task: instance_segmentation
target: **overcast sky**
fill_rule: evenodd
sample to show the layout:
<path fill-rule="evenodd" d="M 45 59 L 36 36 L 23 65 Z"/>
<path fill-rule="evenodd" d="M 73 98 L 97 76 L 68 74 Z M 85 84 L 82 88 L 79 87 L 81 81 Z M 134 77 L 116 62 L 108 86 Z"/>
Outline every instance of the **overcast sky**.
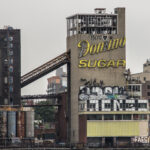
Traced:
<path fill-rule="evenodd" d="M 22 75 L 28 72 L 42 64 L 48 61 L 66 51 L 66 17 L 78 13 L 93 13 L 95 8 L 106 8 L 108 12 L 113 12 L 114 8 L 119 7 L 126 7 L 126 33 L 127 43 L 126 47 L 127 61 L 127 68 L 131 69 L 132 73 L 142 72 L 142 66 L 146 59 L 150 58 L 150 27 L 150 0 L 0 0 L 0 28 L 3 28 L 4 25 L 10 25 L 16 28 L 21 29 L 21 59 Z M 47 83 L 47 78 L 54 74 L 54 72 L 42 78 L 28 86 L 22 89 L 22 94 L 35 94 L 46 93 Z"/>

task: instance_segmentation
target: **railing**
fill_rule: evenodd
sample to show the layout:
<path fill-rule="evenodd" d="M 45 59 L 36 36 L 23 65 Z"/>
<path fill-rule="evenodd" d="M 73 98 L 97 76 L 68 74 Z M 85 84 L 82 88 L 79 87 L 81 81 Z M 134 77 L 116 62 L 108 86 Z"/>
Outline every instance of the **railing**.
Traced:
<path fill-rule="evenodd" d="M 61 100 L 61 93 L 57 93 L 59 94 L 49 94 L 33 95 L 25 95 L 21 97 L 21 102 L 23 107 L 36 107 L 51 106 L 60 106 L 59 100 Z"/>
<path fill-rule="evenodd" d="M 21 96 L 21 100 L 26 100 L 37 99 L 41 99 L 54 98 L 60 98 L 61 96 L 61 94 L 40 94 L 38 95 L 25 95 Z"/>
<path fill-rule="evenodd" d="M 45 150 L 70 150 L 74 149 L 79 150 L 96 150 L 94 149 L 101 150 L 121 150 L 137 150 L 135 149 L 141 150 L 145 150 L 150 149 L 150 143 L 145 144 L 139 143 L 130 143 L 132 142 L 121 144 L 117 144 L 116 142 L 115 146 L 113 143 L 113 145 L 109 143 L 101 144 L 103 143 L 89 143 L 85 144 L 81 143 L 72 143 L 72 144 L 61 142 L 60 143 L 50 142 L 52 141 L 51 139 L 43 140 L 35 140 L 35 138 L 21 138 L 23 139 L 17 138 L 0 138 L 0 149 L 11 148 L 20 150 L 22 149 L 26 150 L 24 149 L 30 150 L 28 149 L 34 150 L 32 149 L 40 150 L 44 149 Z"/>

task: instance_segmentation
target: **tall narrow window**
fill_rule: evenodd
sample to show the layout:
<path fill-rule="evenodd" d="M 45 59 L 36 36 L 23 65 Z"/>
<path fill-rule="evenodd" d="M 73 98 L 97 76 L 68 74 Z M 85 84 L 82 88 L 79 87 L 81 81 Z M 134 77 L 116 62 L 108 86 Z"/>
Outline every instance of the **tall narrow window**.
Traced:
<path fill-rule="evenodd" d="M 9 72 L 13 72 L 13 66 L 10 66 L 9 68 Z"/>
<path fill-rule="evenodd" d="M 4 77 L 4 83 L 7 84 L 8 82 L 8 78 L 6 77 Z"/>
<path fill-rule="evenodd" d="M 12 84 L 13 84 L 13 77 L 11 75 L 9 78 L 9 83 Z"/>
<path fill-rule="evenodd" d="M 11 48 L 9 51 L 9 55 L 12 56 L 13 54 L 13 50 Z"/>
<path fill-rule="evenodd" d="M 9 60 L 9 64 L 12 65 L 13 63 L 13 58 L 10 58 Z"/>
<path fill-rule="evenodd" d="M 6 98 L 4 98 L 4 104 L 7 105 L 8 105 L 8 99 Z"/>
<path fill-rule="evenodd" d="M 9 89 L 10 92 L 13 92 L 13 86 L 10 86 Z"/>

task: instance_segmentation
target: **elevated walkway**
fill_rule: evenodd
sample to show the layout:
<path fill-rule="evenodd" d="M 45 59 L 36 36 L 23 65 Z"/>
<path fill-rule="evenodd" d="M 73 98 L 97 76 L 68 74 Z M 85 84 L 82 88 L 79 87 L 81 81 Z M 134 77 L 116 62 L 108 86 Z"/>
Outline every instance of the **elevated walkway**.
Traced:
<path fill-rule="evenodd" d="M 69 56 L 70 58 L 69 52 L 66 52 L 62 54 L 55 58 L 40 66 L 26 74 L 21 77 L 21 88 L 22 88 L 33 82 L 38 79 L 51 72 L 55 70 L 60 67 L 69 62 Z"/>

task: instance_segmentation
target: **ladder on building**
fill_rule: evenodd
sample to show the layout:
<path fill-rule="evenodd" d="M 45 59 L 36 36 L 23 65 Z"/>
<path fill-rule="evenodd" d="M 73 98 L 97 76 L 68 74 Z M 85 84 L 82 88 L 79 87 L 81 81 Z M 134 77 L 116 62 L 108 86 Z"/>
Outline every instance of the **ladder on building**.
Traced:
<path fill-rule="evenodd" d="M 66 52 L 62 54 L 53 59 L 42 65 L 33 70 L 26 74 L 21 77 L 21 88 L 22 88 L 38 79 L 51 72 L 55 70 L 65 64 L 69 62 L 69 56 L 70 58 L 69 52 Z"/>

